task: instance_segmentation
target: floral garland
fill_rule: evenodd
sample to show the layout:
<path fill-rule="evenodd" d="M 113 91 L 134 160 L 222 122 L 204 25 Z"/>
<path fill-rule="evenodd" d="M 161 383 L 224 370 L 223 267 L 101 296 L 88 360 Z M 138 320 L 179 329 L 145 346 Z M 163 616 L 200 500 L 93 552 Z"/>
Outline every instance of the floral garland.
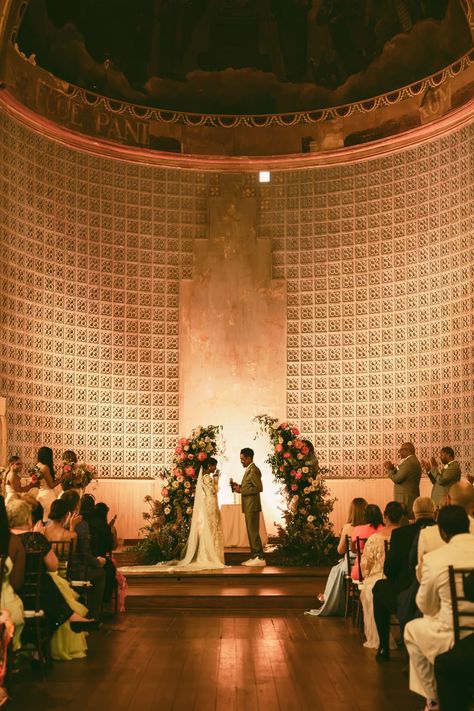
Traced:
<path fill-rule="evenodd" d="M 329 516 L 333 508 L 334 500 L 329 498 L 329 492 L 322 476 L 328 471 L 320 468 L 311 443 L 301 437 L 298 428 L 286 422 L 278 424 L 278 420 L 267 415 L 260 415 L 255 418 L 261 430 L 269 435 L 272 450 L 267 460 L 272 469 L 276 483 L 280 485 L 280 489 L 287 506 L 284 514 L 286 527 L 278 525 L 275 556 L 279 565 L 319 565 L 332 562 L 335 557 L 334 545 L 336 541 Z"/>
<path fill-rule="evenodd" d="M 145 497 L 145 501 L 149 506 L 149 510 L 143 514 L 146 524 L 141 530 L 146 535 L 135 549 L 140 555 L 144 563 L 150 563 L 177 558 L 187 540 L 192 516 L 196 483 L 200 468 L 206 460 L 222 451 L 222 447 L 218 440 L 222 426 L 209 425 L 196 427 L 188 437 L 179 439 L 173 458 L 171 469 L 164 469 L 160 477 L 163 482 L 161 501 L 155 500 L 150 496 Z"/>

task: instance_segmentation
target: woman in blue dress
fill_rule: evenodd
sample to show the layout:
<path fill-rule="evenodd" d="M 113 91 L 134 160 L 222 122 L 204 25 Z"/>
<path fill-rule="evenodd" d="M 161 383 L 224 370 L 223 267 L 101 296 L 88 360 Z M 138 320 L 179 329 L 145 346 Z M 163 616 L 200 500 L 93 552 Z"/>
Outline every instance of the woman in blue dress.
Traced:
<path fill-rule="evenodd" d="M 365 510 L 368 504 L 366 500 L 362 498 L 356 498 L 352 500 L 349 511 L 347 523 L 343 526 L 337 548 L 338 553 L 343 556 L 336 565 L 332 567 L 327 580 L 324 593 L 317 597 L 323 605 L 318 609 L 311 609 L 304 614 L 319 616 L 343 616 L 345 609 L 345 578 L 348 569 L 346 553 L 346 535 L 350 538 L 353 528 L 364 523 Z M 352 562 L 353 554 L 350 554 Z"/>

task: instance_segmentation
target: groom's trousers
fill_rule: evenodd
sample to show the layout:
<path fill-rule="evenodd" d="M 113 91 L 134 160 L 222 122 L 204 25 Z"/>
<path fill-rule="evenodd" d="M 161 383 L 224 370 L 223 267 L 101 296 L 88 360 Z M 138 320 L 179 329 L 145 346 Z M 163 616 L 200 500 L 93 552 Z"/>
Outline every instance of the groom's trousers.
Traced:
<path fill-rule="evenodd" d="M 245 518 L 248 536 L 252 557 L 263 557 L 263 547 L 259 532 L 260 516 L 260 511 L 252 511 L 248 512 L 245 512 Z"/>

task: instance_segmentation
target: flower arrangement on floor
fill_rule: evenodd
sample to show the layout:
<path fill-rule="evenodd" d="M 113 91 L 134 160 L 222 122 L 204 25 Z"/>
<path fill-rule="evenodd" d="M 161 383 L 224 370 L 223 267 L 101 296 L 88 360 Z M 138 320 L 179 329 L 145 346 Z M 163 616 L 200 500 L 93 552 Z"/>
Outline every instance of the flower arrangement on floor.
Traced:
<path fill-rule="evenodd" d="M 62 465 L 60 473 L 60 482 L 63 490 L 65 491 L 71 489 L 85 489 L 97 475 L 96 469 L 94 466 L 81 462 L 76 463 L 72 462 L 67 462 Z"/>
<path fill-rule="evenodd" d="M 298 429 L 287 422 L 278 424 L 278 420 L 267 415 L 260 415 L 255 418 L 261 430 L 269 435 L 272 450 L 267 460 L 271 466 L 276 483 L 280 485 L 280 489 L 288 508 L 284 512 L 285 526 L 278 525 L 275 554 L 275 563 L 279 565 L 295 566 L 308 565 L 329 565 L 337 559 L 336 540 L 329 517 L 334 505 L 323 477 L 328 470 L 320 468 L 311 442 L 302 438 Z"/>
<path fill-rule="evenodd" d="M 188 438 L 181 438 L 176 446 L 171 469 L 164 469 L 160 477 L 163 483 L 161 501 L 155 500 L 150 496 L 144 497 L 150 509 L 143 514 L 146 524 L 141 530 L 145 535 L 135 549 L 144 564 L 160 562 L 179 558 L 188 537 L 192 515 L 196 482 L 202 464 L 208 457 L 215 456 L 223 449 L 217 441 L 222 427 L 213 425 L 195 427 Z"/>

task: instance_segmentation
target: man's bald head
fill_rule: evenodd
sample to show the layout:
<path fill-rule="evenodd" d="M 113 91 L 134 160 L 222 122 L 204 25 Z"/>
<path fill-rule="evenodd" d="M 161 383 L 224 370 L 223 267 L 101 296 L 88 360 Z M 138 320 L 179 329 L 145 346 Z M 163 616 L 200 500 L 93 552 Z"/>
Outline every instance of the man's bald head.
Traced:
<path fill-rule="evenodd" d="M 452 485 L 449 490 L 449 498 L 452 505 L 456 505 L 462 507 L 468 515 L 473 515 L 474 511 L 474 488 L 468 481 L 462 480 Z"/>

